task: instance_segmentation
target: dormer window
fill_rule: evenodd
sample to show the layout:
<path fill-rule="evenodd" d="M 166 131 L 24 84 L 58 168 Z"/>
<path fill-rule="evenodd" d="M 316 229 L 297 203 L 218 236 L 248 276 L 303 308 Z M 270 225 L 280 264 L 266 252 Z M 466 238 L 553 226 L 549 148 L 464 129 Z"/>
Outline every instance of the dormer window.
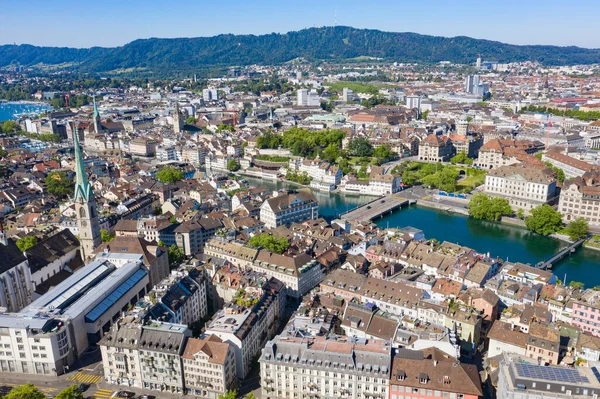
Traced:
<path fill-rule="evenodd" d="M 420 373 L 419 376 L 419 382 L 422 384 L 427 384 L 428 380 L 428 376 L 427 373 Z"/>

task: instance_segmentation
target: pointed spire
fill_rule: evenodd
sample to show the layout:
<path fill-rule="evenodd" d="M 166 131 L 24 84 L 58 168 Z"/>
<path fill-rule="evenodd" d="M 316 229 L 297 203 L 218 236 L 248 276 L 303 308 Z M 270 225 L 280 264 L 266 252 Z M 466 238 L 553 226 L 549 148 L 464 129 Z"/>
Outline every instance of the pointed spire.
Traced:
<path fill-rule="evenodd" d="M 94 113 L 94 118 L 100 118 L 100 114 L 98 108 L 97 109 L 96 99 L 94 95 L 93 99 Z"/>
<path fill-rule="evenodd" d="M 93 198 L 92 190 L 86 175 L 85 168 L 83 160 L 82 151 L 79 142 L 79 135 L 77 126 L 75 123 L 73 135 L 75 154 L 75 170 L 76 174 L 75 197 L 76 201 L 81 198 L 86 202 Z"/>

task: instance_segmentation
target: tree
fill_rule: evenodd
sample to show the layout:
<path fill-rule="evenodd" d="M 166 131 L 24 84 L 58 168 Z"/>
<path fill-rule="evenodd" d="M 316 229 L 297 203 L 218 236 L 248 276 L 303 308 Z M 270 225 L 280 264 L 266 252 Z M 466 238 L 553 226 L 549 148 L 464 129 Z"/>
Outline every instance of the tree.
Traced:
<path fill-rule="evenodd" d="M 116 236 L 115 234 L 111 234 L 106 230 L 103 229 L 100 231 L 101 235 L 102 242 L 108 243 L 112 241 L 115 237 Z"/>
<path fill-rule="evenodd" d="M 156 175 L 157 180 L 163 183 L 175 183 L 179 181 L 183 180 L 184 176 L 183 171 L 177 168 L 168 166 L 160 170 Z"/>
<path fill-rule="evenodd" d="M 392 150 L 390 145 L 388 144 L 384 144 L 379 146 L 373 150 L 372 155 L 373 157 L 377 158 L 379 164 L 386 160 L 396 155 Z"/>
<path fill-rule="evenodd" d="M 557 232 L 562 226 L 562 217 L 560 213 L 555 210 L 548 204 L 544 204 L 535 208 L 531 211 L 529 216 L 525 219 L 525 223 L 528 229 L 542 235 L 547 235 Z"/>
<path fill-rule="evenodd" d="M 422 120 L 426 120 L 428 119 L 429 111 L 430 110 L 426 110 L 421 113 L 420 118 Z"/>
<path fill-rule="evenodd" d="M 577 290 L 583 289 L 584 287 L 584 283 L 575 281 L 571 281 L 569 284 L 569 286 Z"/>
<path fill-rule="evenodd" d="M 585 219 L 580 217 L 576 219 L 569 222 L 565 230 L 571 239 L 575 241 L 587 237 L 589 234 L 589 227 L 588 223 Z"/>
<path fill-rule="evenodd" d="M 197 121 L 197 119 L 195 117 L 191 116 L 189 117 L 185 120 L 185 124 L 192 125 L 194 125 Z"/>
<path fill-rule="evenodd" d="M 12 120 L 8 120 L 3 123 L 2 128 L 2 132 L 6 134 L 12 134 L 16 133 L 21 130 L 20 126 L 17 122 Z"/>
<path fill-rule="evenodd" d="M 524 212 L 522 208 L 519 208 L 517 211 L 517 217 L 522 220 L 525 218 Z"/>
<path fill-rule="evenodd" d="M 1 159 L 7 156 L 8 154 L 8 152 L 2 148 L 0 148 L 0 159 Z"/>
<path fill-rule="evenodd" d="M 34 246 L 38 243 L 38 241 L 37 237 L 33 236 L 26 236 L 17 240 L 16 244 L 21 251 L 23 252 L 30 248 Z"/>
<path fill-rule="evenodd" d="M 401 178 L 402 182 L 407 185 L 413 185 L 418 182 L 418 178 L 416 174 L 416 173 L 413 172 L 408 170 L 404 170 Z"/>
<path fill-rule="evenodd" d="M 332 163 L 338 159 L 339 155 L 339 151 L 338 147 L 334 144 L 330 144 L 323 150 L 322 157 L 323 159 L 328 162 Z"/>
<path fill-rule="evenodd" d="M 262 247 L 267 249 L 272 252 L 280 254 L 284 253 L 289 247 L 289 242 L 287 238 L 283 237 L 277 238 L 267 233 L 262 234 L 253 236 L 249 241 L 250 245 L 257 248 Z"/>
<path fill-rule="evenodd" d="M 237 397 L 237 390 L 229 390 L 224 394 L 220 394 L 218 397 L 218 399 L 236 399 Z"/>
<path fill-rule="evenodd" d="M 498 197 L 491 197 L 484 193 L 476 193 L 471 198 L 468 205 L 469 209 L 469 215 L 476 219 L 495 221 L 500 220 L 502 216 L 511 215 L 512 213 L 512 209 L 509 204 L 508 200 Z"/>
<path fill-rule="evenodd" d="M 240 168 L 240 164 L 237 160 L 233 159 L 232 159 L 228 161 L 227 165 L 227 169 L 233 172 L 238 171 Z"/>
<path fill-rule="evenodd" d="M 367 138 L 362 137 L 358 137 L 353 139 L 349 141 L 348 146 L 348 152 L 353 156 L 357 156 L 361 157 L 366 156 L 371 156 L 373 152 L 373 147 L 369 142 Z"/>
<path fill-rule="evenodd" d="M 217 127 L 216 131 L 217 133 L 223 131 L 227 131 L 231 132 L 235 131 L 235 128 L 233 126 L 224 124 L 221 124 Z"/>
<path fill-rule="evenodd" d="M 50 194 L 55 196 L 59 198 L 65 197 L 73 192 L 73 179 L 69 178 L 67 174 L 63 171 L 54 171 L 49 173 L 45 179 L 46 190 Z"/>
<path fill-rule="evenodd" d="M 45 395 L 41 392 L 40 392 L 38 388 L 32 384 L 24 384 L 26 385 L 15 386 L 3 399 L 45 399 Z"/>
<path fill-rule="evenodd" d="M 474 162 L 473 161 L 472 159 L 468 157 L 464 151 L 462 151 L 450 159 L 450 162 L 454 164 L 463 164 L 470 165 Z"/>
<path fill-rule="evenodd" d="M 56 396 L 55 395 L 55 399 L 84 399 L 83 393 L 80 391 L 77 385 L 73 385 L 63 390 Z"/>
<path fill-rule="evenodd" d="M 247 396 L 246 394 L 246 399 L 256 399 L 255 394 L 254 396 L 253 392 L 250 392 Z"/>
<path fill-rule="evenodd" d="M 182 248 L 180 248 L 176 245 L 174 244 L 169 247 L 168 252 L 168 257 L 170 264 L 179 264 L 183 261 L 185 254 Z"/>
<path fill-rule="evenodd" d="M 175 216 L 171 216 L 169 219 L 169 222 L 172 224 L 176 224 L 178 222 L 176 217 Z"/>

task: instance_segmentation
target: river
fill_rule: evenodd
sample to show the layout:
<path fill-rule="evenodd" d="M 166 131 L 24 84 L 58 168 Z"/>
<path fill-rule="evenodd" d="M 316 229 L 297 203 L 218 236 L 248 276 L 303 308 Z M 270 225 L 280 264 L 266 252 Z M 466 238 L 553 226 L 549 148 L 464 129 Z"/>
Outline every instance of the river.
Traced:
<path fill-rule="evenodd" d="M 477 220 L 460 215 L 413 205 L 374 221 L 381 228 L 411 226 L 422 230 L 427 238 L 435 238 L 441 241 L 448 241 L 469 247 L 483 253 L 509 260 L 532 264 L 549 258 L 567 244 L 556 239 L 539 235 L 517 226 Z M 553 271 L 562 281 L 566 273 L 567 281 L 583 281 L 588 288 L 600 285 L 600 251 L 584 248 L 580 248 L 576 253 L 568 256 L 554 266 Z M 320 215 L 330 221 L 341 213 L 373 199 L 373 197 L 361 196 L 348 196 L 337 193 L 332 194 L 314 191 L 319 203 Z M 286 183 L 244 177 L 253 185 L 263 184 L 273 189 L 280 189 L 290 185 Z"/>
<path fill-rule="evenodd" d="M 48 104 L 40 102 L 0 102 L 0 121 L 10 120 L 14 120 L 18 119 L 23 115 L 33 116 L 38 115 L 41 113 L 53 109 Z"/>

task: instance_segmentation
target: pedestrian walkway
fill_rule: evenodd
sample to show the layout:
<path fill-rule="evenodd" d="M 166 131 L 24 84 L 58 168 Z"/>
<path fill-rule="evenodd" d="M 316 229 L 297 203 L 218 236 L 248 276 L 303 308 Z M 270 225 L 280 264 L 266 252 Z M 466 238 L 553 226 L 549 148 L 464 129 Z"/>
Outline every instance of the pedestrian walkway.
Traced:
<path fill-rule="evenodd" d="M 109 389 L 99 389 L 93 394 L 93 398 L 102 399 L 104 399 L 112 397 L 114 391 L 113 391 Z"/>
<path fill-rule="evenodd" d="M 65 379 L 68 381 L 76 381 L 81 383 L 92 384 L 96 384 L 102 380 L 102 376 L 99 376 L 91 374 L 87 374 L 82 372 L 78 372 L 78 373 L 74 375 L 67 378 Z"/>

